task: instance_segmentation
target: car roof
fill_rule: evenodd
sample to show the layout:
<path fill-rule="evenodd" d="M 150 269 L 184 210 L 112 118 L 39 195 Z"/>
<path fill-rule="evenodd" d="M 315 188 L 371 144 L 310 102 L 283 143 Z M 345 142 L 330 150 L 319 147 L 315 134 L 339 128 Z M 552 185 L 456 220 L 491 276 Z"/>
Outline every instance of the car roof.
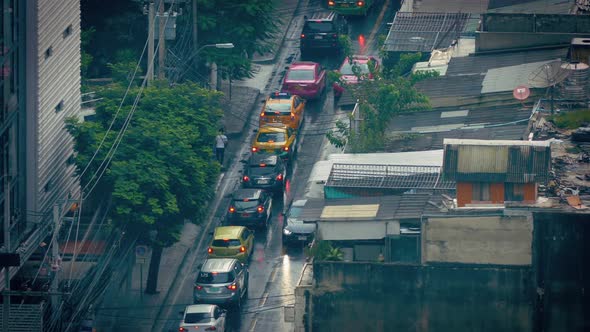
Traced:
<path fill-rule="evenodd" d="M 276 165 L 279 161 L 280 160 L 278 156 L 273 154 L 255 153 L 256 154 L 252 154 L 249 160 L 249 165 L 256 165 L 263 164 L 272 165 Z"/>
<path fill-rule="evenodd" d="M 290 65 L 289 70 L 298 69 L 312 69 L 316 66 L 319 65 L 318 63 L 310 61 L 302 61 L 298 62 L 294 62 Z"/>
<path fill-rule="evenodd" d="M 265 133 L 276 132 L 284 132 L 287 130 L 287 126 L 286 125 L 277 123 L 278 124 L 266 124 L 259 128 L 258 132 L 261 133 L 261 132 Z"/>
<path fill-rule="evenodd" d="M 236 190 L 235 190 L 232 195 L 233 199 L 236 200 L 241 200 L 248 199 L 255 200 L 259 198 L 262 192 L 262 190 L 261 189 L 251 188 L 241 188 Z"/>
<path fill-rule="evenodd" d="M 216 306 L 215 305 L 207 304 L 196 304 L 194 305 L 190 305 L 185 308 L 185 313 L 189 314 L 196 313 L 212 313 L 214 310 Z"/>
<path fill-rule="evenodd" d="M 234 264 L 237 260 L 234 258 L 208 258 L 203 264 L 200 270 L 206 272 L 226 272 L 230 271 Z"/>
<path fill-rule="evenodd" d="M 329 21 L 333 20 L 336 14 L 335 12 L 331 11 L 317 11 L 306 17 L 307 22 L 308 21 Z"/>
<path fill-rule="evenodd" d="M 291 206 L 294 207 L 301 207 L 305 206 L 305 205 L 307 201 L 307 199 L 303 199 L 301 200 L 294 200 Z"/>
<path fill-rule="evenodd" d="M 237 239 L 240 234 L 245 228 L 244 226 L 223 226 L 219 227 L 216 227 L 214 233 L 214 239 L 227 239 L 225 238 Z"/>

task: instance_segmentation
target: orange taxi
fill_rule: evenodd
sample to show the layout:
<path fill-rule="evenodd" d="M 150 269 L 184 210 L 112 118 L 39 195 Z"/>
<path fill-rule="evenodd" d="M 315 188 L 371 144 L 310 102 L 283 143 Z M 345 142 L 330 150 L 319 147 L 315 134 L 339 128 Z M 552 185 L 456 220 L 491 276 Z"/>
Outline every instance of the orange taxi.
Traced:
<path fill-rule="evenodd" d="M 297 131 L 302 125 L 305 106 L 305 100 L 299 96 L 284 92 L 276 92 L 267 97 L 260 114 L 259 127 L 262 127 L 267 124 L 281 123 Z"/>

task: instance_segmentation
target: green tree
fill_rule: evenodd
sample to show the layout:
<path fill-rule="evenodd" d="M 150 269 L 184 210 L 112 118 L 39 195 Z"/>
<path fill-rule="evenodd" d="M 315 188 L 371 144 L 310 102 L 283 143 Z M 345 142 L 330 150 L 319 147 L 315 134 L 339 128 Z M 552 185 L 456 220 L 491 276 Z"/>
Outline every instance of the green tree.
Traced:
<path fill-rule="evenodd" d="M 234 78 L 242 78 L 251 76 L 251 57 L 256 53 L 262 54 L 273 50 L 273 36 L 277 31 L 277 24 L 281 18 L 274 13 L 275 1 L 263 0 L 245 0 L 239 1 L 217 0 L 198 0 L 198 18 L 197 22 L 199 30 L 198 40 L 200 45 L 215 43 L 232 42 L 236 47 L 229 52 L 221 53 L 212 49 L 204 49 L 199 57 L 216 63 Z"/>
<path fill-rule="evenodd" d="M 132 87 L 117 116 L 118 109 L 126 89 L 124 85 L 116 83 L 101 91 L 102 100 L 96 109 L 96 122 L 80 122 L 75 118 L 67 119 L 66 127 L 75 139 L 76 163 L 79 174 L 88 167 L 81 177 L 82 186 L 88 191 L 98 181 L 93 192 L 111 196 L 113 208 L 108 212 L 114 224 L 126 228 L 129 234 L 140 234 L 140 240 L 151 245 L 153 249 L 145 292 L 155 292 L 162 249 L 175 243 L 186 218 L 198 224 L 205 218 L 207 202 L 214 194 L 214 187 L 219 171 L 219 166 L 212 158 L 212 145 L 218 121 L 222 115 L 219 93 L 201 88 L 196 84 L 188 83 L 171 86 L 166 81 L 157 81 L 142 92 L 139 87 Z M 133 106 L 135 97 L 140 93 L 141 98 L 135 109 Z M 96 155 L 94 161 L 89 163 L 103 139 L 103 144 Z M 116 116 L 112 129 L 107 134 L 107 129 Z M 111 148 L 117 152 L 113 155 L 108 153 Z M 101 167 L 101 163 L 105 160 L 109 162 Z"/>

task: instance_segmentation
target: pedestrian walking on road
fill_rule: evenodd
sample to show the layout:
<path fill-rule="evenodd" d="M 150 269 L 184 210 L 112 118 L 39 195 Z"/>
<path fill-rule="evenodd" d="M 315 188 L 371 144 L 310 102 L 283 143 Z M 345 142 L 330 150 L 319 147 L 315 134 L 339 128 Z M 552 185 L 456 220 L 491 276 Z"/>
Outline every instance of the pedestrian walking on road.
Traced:
<path fill-rule="evenodd" d="M 224 130 L 220 129 L 215 139 L 215 153 L 217 161 L 223 166 L 224 156 L 224 152 L 227 145 L 228 141 L 227 137 L 224 134 Z"/>

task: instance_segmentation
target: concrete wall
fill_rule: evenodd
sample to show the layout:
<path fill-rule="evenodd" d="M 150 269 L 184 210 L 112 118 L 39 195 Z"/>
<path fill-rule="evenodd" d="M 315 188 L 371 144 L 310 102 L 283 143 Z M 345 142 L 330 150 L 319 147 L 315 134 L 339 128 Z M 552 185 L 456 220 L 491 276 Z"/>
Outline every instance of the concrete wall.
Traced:
<path fill-rule="evenodd" d="M 460 266 L 419 266 L 367 263 L 320 262 L 314 264 L 314 277 L 316 284 L 313 293 L 313 307 L 312 317 L 313 331 L 524 331 L 531 330 L 532 298 L 533 294 L 531 284 L 532 273 L 529 267 L 510 267 L 491 268 Z"/>
<path fill-rule="evenodd" d="M 423 223 L 422 244 L 422 263 L 462 263 L 512 265 L 531 265 L 532 257 L 532 250 L 533 222 L 525 216 L 458 216 L 454 217 L 430 217 Z"/>

